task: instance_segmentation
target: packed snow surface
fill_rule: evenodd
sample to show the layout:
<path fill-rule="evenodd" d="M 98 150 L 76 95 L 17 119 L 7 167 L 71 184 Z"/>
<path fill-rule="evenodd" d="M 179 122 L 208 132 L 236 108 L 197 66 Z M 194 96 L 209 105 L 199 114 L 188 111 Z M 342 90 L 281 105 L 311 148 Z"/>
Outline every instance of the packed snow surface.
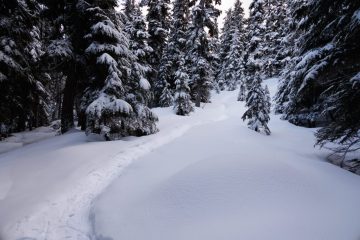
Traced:
<path fill-rule="evenodd" d="M 175 116 L 170 108 L 155 110 L 160 119 L 159 127 L 161 131 L 155 135 L 139 138 L 129 138 L 114 142 L 96 142 L 86 138 L 83 132 L 74 131 L 68 134 L 38 142 L 0 155 L 0 240 L 22 239 L 51 240 L 63 239 L 130 240 L 208 240 L 217 239 L 331 240 L 356 240 L 360 238 L 360 209 L 358 205 L 360 198 L 360 177 L 330 164 L 324 161 L 327 152 L 314 148 L 314 130 L 296 127 L 272 115 L 270 126 L 273 135 L 267 136 L 249 130 L 240 118 L 245 109 L 243 103 L 236 102 L 237 92 L 226 92 L 214 96 L 213 103 L 204 106 L 188 117 Z M 272 93 L 276 85 L 276 79 L 267 81 Z"/>
<path fill-rule="evenodd" d="M 360 209 L 358 205 L 360 198 L 360 178 L 324 161 L 325 153 L 313 148 L 314 142 L 313 130 L 295 127 L 273 115 L 270 127 L 273 136 L 265 136 L 249 130 L 239 119 L 244 109 L 240 104 L 230 103 L 226 107 L 229 118 L 224 121 L 206 124 L 192 129 L 180 138 L 135 161 L 95 202 L 92 213 L 94 232 L 98 239 L 165 240 L 193 240 L 244 239 L 261 240 L 265 239 L 282 240 L 319 240 L 360 239 Z"/>

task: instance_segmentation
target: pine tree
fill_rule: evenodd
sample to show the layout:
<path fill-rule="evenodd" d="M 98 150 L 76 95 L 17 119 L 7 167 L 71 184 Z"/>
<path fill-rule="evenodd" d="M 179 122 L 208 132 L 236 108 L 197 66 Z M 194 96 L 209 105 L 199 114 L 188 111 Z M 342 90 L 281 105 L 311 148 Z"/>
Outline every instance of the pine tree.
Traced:
<path fill-rule="evenodd" d="M 167 40 L 169 32 L 170 25 L 169 14 L 169 9 L 170 0 L 142 0 L 141 5 L 143 6 L 147 6 L 147 11 L 148 31 L 149 35 L 148 42 L 149 45 L 153 50 L 152 54 L 149 59 L 149 63 L 151 64 L 153 70 L 150 82 L 152 86 L 156 87 L 156 81 L 158 77 L 158 73 L 162 57 Z"/>
<path fill-rule="evenodd" d="M 163 53 L 159 69 L 158 77 L 155 88 L 155 95 L 158 96 L 162 95 L 165 87 L 175 90 L 175 74 L 178 69 L 177 64 L 183 54 L 185 50 L 186 40 L 186 33 L 189 23 L 189 14 L 190 10 L 191 2 L 190 0 L 175 0 L 173 8 L 173 12 L 169 38 L 166 46 Z M 165 107 L 161 103 L 160 106 Z M 169 103 L 166 100 L 165 103 Z M 163 103 L 165 101 L 160 101 Z"/>
<path fill-rule="evenodd" d="M 23 1 L 15 0 L 13 1 L 1 1 L 0 15 L 0 87 L 5 90 L 0 97 L 1 104 L 0 109 L 0 124 L 2 129 L 8 133 L 16 131 L 21 131 L 26 129 L 43 125 L 47 123 L 48 119 L 48 113 L 46 101 L 47 93 L 38 67 L 42 52 L 42 48 L 39 37 L 39 22 L 40 6 L 38 2 L 34 1 Z"/>
<path fill-rule="evenodd" d="M 184 58 L 181 58 L 178 64 L 179 64 L 179 69 L 176 73 L 176 79 L 175 83 L 176 85 L 176 90 L 174 100 L 175 106 L 174 104 L 174 109 L 177 115 L 181 115 L 184 116 L 190 114 L 194 109 L 192 105 L 192 103 L 190 93 L 190 89 L 188 85 L 189 80 L 189 76 L 187 75 L 185 66 L 185 62 Z"/>
<path fill-rule="evenodd" d="M 246 86 L 244 81 L 241 81 L 240 84 L 240 88 L 238 96 L 238 99 L 236 100 L 241 101 L 245 101 L 246 99 Z"/>
<path fill-rule="evenodd" d="M 228 59 L 229 53 L 231 48 L 231 44 L 233 41 L 233 33 L 234 27 L 233 29 L 234 23 L 233 21 L 234 19 L 233 11 L 230 7 L 230 9 L 226 11 L 225 15 L 223 28 L 221 30 L 220 40 L 219 47 L 219 58 L 220 60 L 218 69 L 217 69 L 215 78 L 218 86 L 221 91 L 224 91 L 226 87 L 225 82 L 225 69 Z"/>
<path fill-rule="evenodd" d="M 240 82 L 241 84 L 241 79 L 243 71 L 243 63 L 242 59 L 245 48 L 244 44 L 245 40 L 244 29 L 245 22 L 244 17 L 244 11 L 239 0 L 236 0 L 233 12 L 234 17 L 232 25 L 233 25 L 230 30 L 232 33 L 232 40 L 230 48 L 228 54 L 223 62 L 224 66 L 222 67 L 226 89 L 230 91 L 234 91 L 237 87 Z"/>
<path fill-rule="evenodd" d="M 153 99 L 153 96 L 151 90 L 151 85 L 148 79 L 152 70 L 150 64 L 148 63 L 149 57 L 152 52 L 152 48 L 148 46 L 147 42 L 149 35 L 146 30 L 146 24 L 139 7 L 133 0 L 129 0 L 126 2 L 125 15 L 125 30 L 128 34 L 130 39 L 129 44 L 129 50 L 133 53 L 134 57 L 131 62 L 131 73 L 129 74 L 124 82 L 126 86 L 125 89 L 127 94 L 125 99 L 132 107 L 134 112 L 132 124 L 136 130 L 132 135 L 148 135 L 157 131 L 155 123 L 158 120 L 156 115 L 148 108 Z"/>
<path fill-rule="evenodd" d="M 142 95 L 143 103 L 148 106 L 149 106 L 153 100 L 153 95 L 151 89 L 152 87 L 148 80 L 151 74 L 152 69 L 148 61 L 152 53 L 153 49 L 147 43 L 149 36 L 146 29 L 146 23 L 141 10 L 138 5 L 134 3 L 134 0 L 127 0 L 125 4 L 125 31 L 129 36 L 130 41 L 129 46 L 130 50 L 132 51 L 136 58 L 136 62 L 133 62 L 132 67 L 133 65 L 132 75 L 136 78 L 133 82 L 140 82 L 140 89 L 143 89 Z"/>
<path fill-rule="evenodd" d="M 64 75 L 65 84 L 62 95 L 61 112 L 61 130 L 63 134 L 74 127 L 74 112 L 76 112 L 78 123 L 85 130 L 85 112 L 80 110 L 79 104 L 83 92 L 86 87 L 87 82 L 85 51 L 87 43 L 84 39 L 89 19 L 86 15 L 86 10 L 91 2 L 83 0 L 68 1 L 64 0 L 55 1 L 49 0 L 41 0 L 45 7 L 43 17 L 45 20 L 45 24 L 48 28 L 45 32 L 47 40 L 44 44 L 47 46 L 44 61 L 46 70 L 51 77 Z"/>
<path fill-rule="evenodd" d="M 263 38 L 265 48 L 264 63 L 262 70 L 262 74 L 267 78 L 278 76 L 284 65 L 284 60 L 287 56 L 283 49 L 284 45 L 282 44 L 286 41 L 287 27 L 287 4 L 286 0 L 267 0 L 266 3 L 265 13 L 266 25 L 266 33 L 264 39 Z"/>
<path fill-rule="evenodd" d="M 218 30 L 216 22 L 218 15 L 219 17 L 220 11 L 215 6 L 221 2 L 218 0 L 200 0 L 192 10 L 192 20 L 188 31 L 187 52 L 187 64 L 190 77 L 190 86 L 193 100 L 195 99 L 196 106 L 199 107 L 201 102 L 210 102 L 210 90 L 213 85 L 213 74 L 211 66 L 212 55 L 211 54 L 210 37 L 218 34 Z"/>
<path fill-rule="evenodd" d="M 253 81 L 252 89 L 250 89 L 246 99 L 246 105 L 248 109 L 244 114 L 242 118 L 244 121 L 248 119 L 248 124 L 249 128 L 255 131 L 259 132 L 263 132 L 267 135 L 271 134 L 270 130 L 267 125 L 270 120 L 269 113 L 270 115 L 270 105 L 268 93 L 266 91 L 261 85 L 262 80 L 258 74 Z"/>
<path fill-rule="evenodd" d="M 246 47 L 247 51 L 244 57 L 244 63 L 245 67 L 244 72 L 245 81 L 248 89 L 252 88 L 252 80 L 255 75 L 261 74 L 261 70 L 264 66 L 264 62 L 265 48 L 263 39 L 264 39 L 266 31 L 265 24 L 265 18 L 266 6 L 264 0 L 253 0 L 250 6 L 250 15 L 248 20 L 247 37 L 247 41 L 248 43 Z"/>
<path fill-rule="evenodd" d="M 134 89 L 143 83 L 143 79 L 137 79 L 138 75 L 132 75 L 133 68 L 132 64 L 138 60 L 129 48 L 129 41 L 123 30 L 123 27 L 115 12 L 116 2 L 110 1 L 102 1 L 95 4 L 87 9 L 87 13 L 90 17 L 92 24 L 90 28 L 90 33 L 85 36 L 90 43 L 86 51 L 88 55 L 88 62 L 91 82 L 83 99 L 83 104 L 86 108 L 86 113 L 87 133 L 101 134 L 107 140 L 111 140 L 118 139 L 124 136 L 150 134 L 157 131 L 155 124 L 157 117 L 150 112 L 144 105 L 142 100 L 136 94 L 138 89 Z M 147 86 L 139 86 L 146 90 L 150 86 L 146 83 Z M 126 82 L 135 80 L 138 82 Z"/>
<path fill-rule="evenodd" d="M 357 40 L 360 35 L 359 15 L 360 5 L 359 1 L 307 1 L 306 4 L 299 4 L 304 1 L 298 1 L 291 5 L 293 16 L 298 23 L 296 31 L 298 37 L 295 42 L 300 46 L 294 57 L 294 61 L 284 78 L 283 85 L 278 94 L 278 102 L 283 108 L 286 119 L 293 123 L 310 127 L 319 126 L 325 126 L 317 134 L 319 144 L 323 145 L 330 141 L 341 144 L 340 152 L 345 152 L 359 143 L 359 116 L 359 90 L 357 82 L 360 65 L 358 57 L 360 50 L 360 45 Z"/>
<path fill-rule="evenodd" d="M 168 107 L 173 106 L 174 100 L 174 98 L 172 90 L 170 88 L 170 84 L 168 83 L 166 83 L 165 87 L 164 87 L 159 100 L 159 105 L 163 107 Z"/>

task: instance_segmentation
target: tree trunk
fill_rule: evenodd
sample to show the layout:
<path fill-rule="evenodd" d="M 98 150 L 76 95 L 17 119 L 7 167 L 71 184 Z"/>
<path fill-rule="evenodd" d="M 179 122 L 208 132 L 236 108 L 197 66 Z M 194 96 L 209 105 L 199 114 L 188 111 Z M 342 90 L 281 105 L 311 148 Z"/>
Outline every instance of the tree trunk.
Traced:
<path fill-rule="evenodd" d="M 62 106 L 61 119 L 61 133 L 64 133 L 68 131 L 72 128 L 74 127 L 74 116 L 73 114 L 75 97 L 77 90 L 76 92 L 77 82 L 77 78 L 74 70 L 68 76 L 65 84 L 63 100 Z"/>
<path fill-rule="evenodd" d="M 199 90 L 196 96 L 196 101 L 195 106 L 197 107 L 201 107 L 201 95 Z"/>

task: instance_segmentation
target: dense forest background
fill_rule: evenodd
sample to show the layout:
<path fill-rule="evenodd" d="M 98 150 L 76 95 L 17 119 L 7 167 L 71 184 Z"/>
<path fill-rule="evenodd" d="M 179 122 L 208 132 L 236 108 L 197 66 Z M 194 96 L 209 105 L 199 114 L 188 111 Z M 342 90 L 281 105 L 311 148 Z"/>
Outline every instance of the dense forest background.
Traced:
<path fill-rule="evenodd" d="M 360 137 L 360 1 L 348 0 L 252 0 L 249 17 L 245 18 L 241 1 L 237 0 L 233 8 L 227 12 L 223 28 L 219 32 L 218 23 L 220 0 L 144 0 L 138 4 L 132 0 L 127 0 L 119 12 L 114 9 L 118 6 L 117 0 L 0 0 L 0 133 L 3 138 L 12 133 L 47 125 L 56 120 L 61 120 L 61 132 L 64 133 L 77 125 L 88 134 L 100 134 L 107 140 L 114 140 L 126 136 L 141 136 L 156 133 L 158 118 L 150 108 L 173 106 L 177 115 L 188 115 L 203 103 L 211 102 L 211 91 L 239 91 L 238 101 L 246 101 L 247 110 L 242 117 L 253 130 L 270 134 L 268 126 L 271 101 L 265 80 L 277 76 L 280 80 L 276 100 L 275 111 L 293 124 L 308 127 L 320 127 L 316 134 L 317 142 L 321 147 L 332 141 L 337 152 L 345 153 L 359 149 Z M 142 8 L 147 10 L 144 18 Z"/>

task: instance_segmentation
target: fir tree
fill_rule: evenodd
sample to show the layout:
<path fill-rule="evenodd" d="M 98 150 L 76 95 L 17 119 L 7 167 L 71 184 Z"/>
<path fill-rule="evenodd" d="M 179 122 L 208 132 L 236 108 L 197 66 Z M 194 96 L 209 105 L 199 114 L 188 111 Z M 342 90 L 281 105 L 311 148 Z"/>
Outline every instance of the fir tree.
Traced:
<path fill-rule="evenodd" d="M 170 84 L 166 83 L 165 87 L 164 87 L 159 100 L 159 105 L 163 107 L 168 107 L 172 106 L 174 102 L 174 98 L 172 90 L 170 88 Z"/>
<path fill-rule="evenodd" d="M 45 59 L 46 67 L 51 77 L 64 75 L 65 84 L 62 95 L 63 100 L 61 104 L 61 131 L 63 133 L 74 127 L 74 115 L 75 109 L 77 116 L 79 125 L 85 130 L 85 113 L 80 110 L 79 104 L 84 89 L 86 88 L 87 78 L 85 62 L 85 51 L 87 43 L 84 39 L 88 25 L 88 18 L 85 13 L 91 2 L 83 0 L 69 1 L 61 0 L 57 1 L 47 0 L 41 0 L 46 7 L 43 16 L 49 29 L 44 31 L 47 35 Z"/>
<path fill-rule="evenodd" d="M 125 13 L 126 17 L 125 29 L 128 34 L 130 39 L 129 44 L 129 50 L 134 54 L 134 59 L 129 59 L 131 63 L 131 73 L 126 75 L 128 76 L 124 82 L 126 86 L 125 89 L 127 94 L 125 99 L 132 107 L 134 112 L 132 126 L 136 131 L 131 135 L 138 135 L 138 136 L 151 134 L 157 131 L 155 123 L 157 121 L 157 117 L 148 107 L 153 100 L 153 96 L 151 90 L 151 85 L 148 79 L 152 70 L 150 64 L 148 63 L 149 57 L 152 52 L 152 48 L 148 46 L 147 42 L 149 35 L 146 30 L 146 24 L 139 6 L 131 0 L 126 1 Z"/>
<path fill-rule="evenodd" d="M 228 54 L 223 62 L 224 66 L 222 67 L 223 71 L 223 75 L 225 85 L 227 90 L 232 91 L 236 89 L 238 85 L 241 81 L 240 80 L 242 76 L 243 70 L 243 63 L 242 59 L 245 48 L 244 43 L 245 42 L 244 27 L 245 23 L 244 18 L 244 11 L 239 0 L 235 2 L 235 6 L 233 12 L 234 17 L 233 22 L 233 26 L 230 30 L 232 33 L 232 40 L 230 48 Z"/>
<path fill-rule="evenodd" d="M 356 1 L 322 1 L 307 1 L 305 5 L 301 0 L 290 5 L 294 21 L 298 22 L 296 31 L 297 35 L 296 43 L 299 47 L 293 58 L 293 63 L 289 66 L 278 95 L 278 102 L 282 107 L 286 119 L 295 124 L 312 127 L 321 125 L 326 126 L 317 133 L 319 145 L 323 145 L 328 141 L 342 144 L 340 152 L 345 152 L 358 143 L 359 119 L 358 105 L 359 99 L 359 94 L 357 81 L 360 64 L 358 58 L 360 47 L 357 40 L 360 35 L 359 15 L 360 3 Z"/>
<path fill-rule="evenodd" d="M 163 53 L 160 65 L 158 77 L 156 82 L 155 91 L 155 95 L 158 96 L 162 95 L 165 87 L 175 89 L 175 74 L 178 69 L 177 63 L 178 63 L 180 56 L 184 54 L 186 42 L 186 33 L 189 23 L 189 15 L 191 3 L 193 1 L 187 0 L 175 0 L 173 8 L 173 12 L 171 25 L 169 38 L 166 46 Z M 165 101 L 161 101 L 162 103 Z"/>
<path fill-rule="evenodd" d="M 244 62 L 245 66 L 244 73 L 245 81 L 248 89 L 252 88 L 252 80 L 255 75 L 261 74 L 261 70 L 264 65 L 263 59 L 265 52 L 265 48 L 263 40 L 266 32 L 265 23 L 265 16 L 266 6 L 264 0 L 253 0 L 250 6 L 250 15 L 248 20 L 247 37 L 247 41 L 248 43 L 246 47 L 247 51 L 244 57 Z"/>
<path fill-rule="evenodd" d="M 262 80 L 258 74 L 253 81 L 252 89 L 250 89 L 246 99 L 246 105 L 248 108 L 244 114 L 242 118 L 244 121 L 248 119 L 248 124 L 249 128 L 255 131 L 259 132 L 263 132 L 267 135 L 271 134 L 270 130 L 267 125 L 270 120 L 269 113 L 270 115 L 270 105 L 268 93 L 266 91 L 261 85 Z"/>
<path fill-rule="evenodd" d="M 246 99 L 246 86 L 244 81 L 242 79 L 240 82 L 240 88 L 238 96 L 238 101 L 245 101 Z"/>
<path fill-rule="evenodd" d="M 218 30 L 216 22 L 218 15 L 219 17 L 220 11 L 215 6 L 221 2 L 217 0 L 200 0 L 192 10 L 192 20 L 188 31 L 187 52 L 187 64 L 190 77 L 190 86 L 193 100 L 195 99 L 196 106 L 199 107 L 201 102 L 210 102 L 210 90 L 213 85 L 213 74 L 211 64 L 212 56 L 210 50 L 211 49 L 210 42 L 210 37 L 218 34 Z"/>
<path fill-rule="evenodd" d="M 225 15 L 223 28 L 221 30 L 220 40 L 219 47 L 219 58 L 220 60 L 218 68 L 216 74 L 216 81 L 218 86 L 221 91 L 224 91 L 226 87 L 225 82 L 225 68 L 227 63 L 230 50 L 231 46 L 231 44 L 233 41 L 233 33 L 234 27 L 233 29 L 234 24 L 233 19 L 233 11 L 230 7 L 230 9 L 226 11 Z"/>
<path fill-rule="evenodd" d="M 190 89 L 188 85 L 189 79 L 189 77 L 186 72 L 185 63 L 184 59 L 182 58 L 179 62 L 179 69 L 176 73 L 176 80 L 175 82 L 176 86 L 176 90 L 174 100 L 175 105 L 174 106 L 175 111 L 177 115 L 181 115 L 184 116 L 189 114 L 194 110 L 192 104 L 190 93 Z"/>
<path fill-rule="evenodd" d="M 146 108 L 144 108 L 143 101 L 138 98 L 133 92 L 137 85 L 142 83 L 143 79 L 138 79 L 132 75 L 133 68 L 132 63 L 138 60 L 129 48 L 129 40 L 122 30 L 120 21 L 116 16 L 114 7 L 117 6 L 115 2 L 110 1 L 108 2 L 99 2 L 95 5 L 88 8 L 87 13 L 91 16 L 92 24 L 90 28 L 90 32 L 86 37 L 90 43 L 86 51 L 89 57 L 88 60 L 89 65 L 92 66 L 90 87 L 86 91 L 84 98 L 83 104 L 86 108 L 86 113 L 87 133 L 102 134 L 106 140 L 111 140 L 130 135 L 139 135 L 150 134 L 156 131 L 155 121 L 158 119 Z M 132 82 L 125 82 L 128 80 L 137 81 L 136 83 Z M 147 85 L 144 90 L 149 87 Z"/>
<path fill-rule="evenodd" d="M 124 12 L 126 17 L 125 24 L 125 30 L 128 34 L 130 39 L 129 44 L 130 49 L 136 57 L 136 61 L 132 63 L 133 68 L 132 72 L 132 76 L 136 78 L 134 81 L 140 83 L 139 89 L 143 89 L 142 95 L 143 103 L 148 106 L 153 100 L 153 95 L 151 89 L 151 85 L 148 80 L 151 74 L 152 69 L 148 61 L 152 53 L 153 49 L 147 43 L 149 36 L 146 30 L 146 23 L 139 5 L 135 4 L 133 0 L 127 0 L 125 4 L 125 10 Z"/>
<path fill-rule="evenodd" d="M 164 50 L 164 46 L 166 46 L 166 42 L 168 37 L 170 25 L 169 14 L 169 9 L 170 0 L 142 0 L 141 5 L 143 6 L 147 6 L 147 11 L 148 31 L 149 35 L 148 42 L 149 45 L 153 50 L 152 54 L 149 59 L 149 63 L 151 64 L 153 70 L 150 83 L 154 86 L 156 85 L 156 81 L 158 77 L 158 73 L 162 57 Z"/>
<path fill-rule="evenodd" d="M 278 76 L 284 65 L 284 60 L 287 56 L 286 52 L 283 51 L 284 43 L 287 32 L 287 5 L 286 0 L 269 0 L 266 2 L 265 15 L 266 25 L 265 23 L 266 33 L 263 40 L 265 45 L 263 60 L 264 64 L 262 68 L 262 74 L 267 78 Z"/>
<path fill-rule="evenodd" d="M 24 130 L 30 128 L 46 124 L 48 120 L 48 114 L 46 101 L 47 93 L 38 66 L 42 53 L 42 48 L 39 37 L 39 22 L 40 6 L 38 2 L 34 1 L 23 1 L 15 0 L 13 1 L 2 1 L 0 9 L 0 85 L 1 89 L 7 89 L 0 96 L 1 105 L 0 108 L 0 124 L 7 133 Z"/>

